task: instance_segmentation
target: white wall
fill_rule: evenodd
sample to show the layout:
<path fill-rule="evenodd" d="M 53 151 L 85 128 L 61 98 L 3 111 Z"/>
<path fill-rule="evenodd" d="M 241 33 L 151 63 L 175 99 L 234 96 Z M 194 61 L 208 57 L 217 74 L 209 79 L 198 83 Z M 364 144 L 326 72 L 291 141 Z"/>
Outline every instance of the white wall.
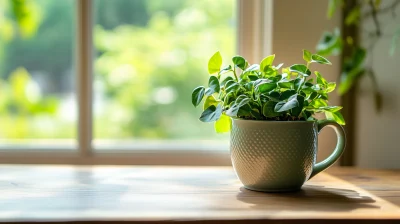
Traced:
<path fill-rule="evenodd" d="M 400 6 L 397 9 L 397 17 L 394 21 L 389 12 L 388 16 L 380 17 L 380 22 L 384 28 L 385 37 L 378 42 L 373 51 L 373 58 L 369 57 L 368 61 L 372 59 L 372 64 L 376 74 L 379 87 L 383 95 L 383 110 L 378 114 L 375 110 L 372 92 L 372 84 L 369 78 L 365 78 L 361 81 L 357 95 L 356 130 L 356 165 L 361 167 L 376 168 L 400 168 L 400 71 L 400 46 L 393 57 L 389 56 L 388 51 L 391 41 L 391 35 L 395 29 L 400 29 Z M 370 30 L 374 28 L 371 20 L 367 20 L 363 22 L 363 30 Z M 364 45 L 370 43 L 365 32 L 362 32 L 363 41 Z M 382 1 L 387 4 L 392 1 Z"/>
<path fill-rule="evenodd" d="M 340 16 L 338 12 L 335 18 L 328 20 L 326 14 L 328 1 L 322 0 L 303 0 L 299 1 L 291 0 L 275 0 L 273 3 L 273 28 L 272 51 L 276 56 L 275 63 L 285 62 L 286 66 L 296 63 L 304 63 L 302 57 L 302 49 L 307 49 L 313 52 L 318 41 L 323 31 L 328 30 L 332 31 L 334 27 L 339 26 L 340 22 Z M 319 141 L 319 149 L 318 160 L 326 158 L 332 151 L 336 143 L 336 138 L 333 130 L 327 128 L 320 134 Z M 340 71 L 340 59 L 337 57 L 330 58 L 333 65 L 329 66 L 312 65 L 311 69 L 316 69 L 322 73 L 330 81 L 336 81 Z M 330 97 L 330 105 L 340 105 L 338 94 L 334 93 Z"/>

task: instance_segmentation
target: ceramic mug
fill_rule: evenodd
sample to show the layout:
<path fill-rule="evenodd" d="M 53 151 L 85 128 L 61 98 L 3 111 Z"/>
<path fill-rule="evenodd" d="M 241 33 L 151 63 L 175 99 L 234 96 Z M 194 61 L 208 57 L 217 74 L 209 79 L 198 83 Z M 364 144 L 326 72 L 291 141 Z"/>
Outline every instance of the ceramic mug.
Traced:
<path fill-rule="evenodd" d="M 334 121 L 329 120 L 315 121 L 258 121 L 252 120 L 232 119 L 231 142 L 230 147 L 232 164 L 238 177 L 243 184 L 245 188 L 252 190 L 272 192 L 299 190 L 306 181 L 327 168 L 337 161 L 343 153 L 345 146 L 345 133 L 343 127 Z M 332 127 L 335 131 L 337 135 L 337 144 L 332 154 L 326 159 L 321 162 L 316 164 L 316 160 L 318 141 L 318 133 L 326 126 Z"/>

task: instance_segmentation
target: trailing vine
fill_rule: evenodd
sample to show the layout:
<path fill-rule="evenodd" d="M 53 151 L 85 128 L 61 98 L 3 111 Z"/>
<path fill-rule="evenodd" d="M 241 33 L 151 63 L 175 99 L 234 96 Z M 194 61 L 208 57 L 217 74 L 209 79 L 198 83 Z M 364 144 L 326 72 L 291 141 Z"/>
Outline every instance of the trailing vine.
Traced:
<path fill-rule="evenodd" d="M 381 94 L 378 87 L 377 78 L 372 66 L 373 64 L 373 52 L 377 42 L 383 38 L 392 38 L 391 45 L 389 52 L 390 55 L 394 55 L 397 47 L 400 41 L 400 24 L 394 32 L 390 33 L 385 33 L 383 29 L 391 23 L 384 24 L 380 22 L 380 17 L 384 15 L 390 14 L 394 22 L 397 17 L 396 11 L 400 4 L 400 0 L 394 0 L 389 3 L 384 5 L 381 0 L 356 0 L 351 9 L 345 13 L 344 25 L 347 27 L 353 26 L 368 37 L 369 42 L 368 46 L 362 46 L 355 41 L 356 37 L 352 36 L 342 36 L 338 27 L 332 32 L 324 32 L 316 48 L 318 54 L 325 56 L 336 55 L 340 54 L 345 47 L 351 49 L 352 53 L 350 57 L 345 57 L 343 63 L 338 90 L 340 95 L 346 94 L 349 90 L 353 88 L 362 77 L 367 76 L 371 78 L 373 85 L 373 89 L 375 97 L 375 106 L 378 112 L 381 108 Z M 345 7 L 350 1 L 338 0 L 330 0 L 328 5 L 327 16 L 330 20 L 338 9 Z M 367 21 L 371 20 L 374 26 L 372 30 L 360 29 L 360 21 Z M 366 59 L 369 53 L 368 62 Z M 385 0 L 385 3 L 390 2 Z"/>

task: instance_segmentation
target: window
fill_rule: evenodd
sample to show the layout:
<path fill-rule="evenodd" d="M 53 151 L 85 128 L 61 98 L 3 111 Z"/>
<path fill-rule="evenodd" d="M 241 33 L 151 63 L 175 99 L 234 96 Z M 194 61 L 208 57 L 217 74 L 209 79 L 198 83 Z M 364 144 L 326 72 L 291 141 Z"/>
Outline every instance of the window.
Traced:
<path fill-rule="evenodd" d="M 205 70 L 209 56 L 217 49 L 227 55 L 233 55 L 235 51 L 236 36 L 235 5 L 235 0 L 210 1 L 174 0 L 170 1 L 154 0 L 95 0 L 94 45 L 96 52 L 94 62 L 94 127 L 95 148 L 102 148 L 106 145 L 114 147 L 123 144 L 125 148 L 140 147 L 163 144 L 177 145 L 195 141 L 199 144 L 227 139 L 227 136 L 214 134 L 213 125 L 198 122 L 200 108 L 195 109 L 190 102 L 190 95 L 193 88 L 200 83 L 206 83 L 208 78 Z"/>
<path fill-rule="evenodd" d="M 43 147 L 55 143 L 69 149 L 76 148 L 76 126 L 77 122 L 75 86 L 75 73 L 73 63 L 75 28 L 73 18 L 75 6 L 73 1 L 60 1 L 38 0 L 30 2 L 25 7 L 31 8 L 30 13 L 24 17 L 20 29 L 15 29 L 15 20 L 13 20 L 12 10 L 25 10 L 17 4 L 13 6 L 10 1 L 2 0 L 0 4 L 0 34 L 0 46 L 2 50 L 0 58 L 0 147 L 15 150 L 29 148 L 33 145 Z"/>
<path fill-rule="evenodd" d="M 193 108 L 190 102 L 191 91 L 198 84 L 207 82 L 206 66 L 209 56 L 219 49 L 227 61 L 237 50 L 257 57 L 256 53 L 264 49 L 260 44 L 264 39 L 251 38 L 253 34 L 260 35 L 261 20 L 262 1 L 224 0 L 219 1 L 205 0 L 194 1 L 190 0 L 89 0 L 71 1 L 35 0 L 29 2 L 35 9 L 37 21 L 27 27 L 33 27 L 38 23 L 36 32 L 25 38 L 19 37 L 11 38 L 0 61 L 4 66 L 9 59 L 8 70 L 2 70 L 3 85 L 12 88 L 12 73 L 24 78 L 24 86 L 16 87 L 25 93 L 25 102 L 37 101 L 37 106 L 18 114 L 13 107 L 0 105 L 1 118 L 13 125 L 17 125 L 16 120 L 21 119 L 27 122 L 20 132 L 5 126 L 0 127 L 3 147 L 11 139 L 19 146 L 18 151 L 6 146 L 0 153 L 0 162 L 100 164 L 174 164 L 197 165 L 229 163 L 228 152 L 228 136 L 214 134 L 213 125 L 199 122 L 200 109 Z M 15 10 L 15 6 L 7 5 L 4 18 L 12 18 L 11 10 Z M 18 133 L 13 139 L 5 132 Z M 243 40 L 247 41 L 244 48 Z"/>

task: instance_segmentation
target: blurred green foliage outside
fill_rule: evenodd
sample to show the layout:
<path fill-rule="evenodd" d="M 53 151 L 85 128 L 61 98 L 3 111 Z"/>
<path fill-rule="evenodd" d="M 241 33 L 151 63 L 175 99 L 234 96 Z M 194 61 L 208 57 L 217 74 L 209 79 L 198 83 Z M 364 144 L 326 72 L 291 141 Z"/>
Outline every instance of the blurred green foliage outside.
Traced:
<path fill-rule="evenodd" d="M 190 93 L 197 84 L 207 82 L 207 61 L 211 54 L 219 49 L 223 55 L 230 56 L 234 54 L 236 41 L 235 0 L 167 0 L 95 0 L 94 46 L 96 51 L 94 61 L 94 137 L 100 139 L 218 139 L 226 137 L 213 134 L 213 124 L 202 124 L 197 120 L 201 108 L 193 108 L 190 102 Z M 0 10 L 4 10 L 4 15 L 0 14 L 0 63 L 0 138 L 30 139 L 35 138 L 76 138 L 76 113 L 74 60 L 75 14 L 75 2 L 70 0 L 26 0 L 35 11 L 30 18 L 32 23 L 24 21 L 26 28 L 16 26 L 20 21 L 14 17 L 15 7 L 7 0 L 0 0 Z"/>

